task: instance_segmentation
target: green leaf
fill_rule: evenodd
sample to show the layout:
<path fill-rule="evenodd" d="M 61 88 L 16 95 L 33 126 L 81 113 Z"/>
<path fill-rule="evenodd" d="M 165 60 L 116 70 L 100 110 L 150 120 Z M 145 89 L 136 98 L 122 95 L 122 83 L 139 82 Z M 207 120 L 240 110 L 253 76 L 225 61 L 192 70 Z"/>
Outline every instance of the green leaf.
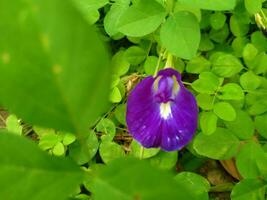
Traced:
<path fill-rule="evenodd" d="M 53 148 L 58 142 L 61 142 L 61 139 L 59 135 L 55 134 L 47 134 L 43 135 L 40 137 L 39 146 L 41 149 L 46 150 Z"/>
<path fill-rule="evenodd" d="M 99 132 L 104 133 L 106 137 L 105 136 L 105 140 L 107 140 L 112 141 L 116 133 L 116 129 L 115 125 L 112 120 L 108 119 L 109 118 L 105 118 L 103 119 L 97 124 L 96 129 Z"/>
<path fill-rule="evenodd" d="M 126 58 L 125 53 L 125 51 L 121 51 L 123 50 L 119 51 L 112 57 L 112 64 L 114 71 L 114 73 L 118 75 L 119 76 L 121 76 L 127 73 L 130 67 L 130 64 Z"/>
<path fill-rule="evenodd" d="M 253 121 L 250 116 L 247 112 L 241 110 L 237 110 L 236 113 L 237 115 L 235 120 L 231 122 L 223 122 L 225 123 L 227 128 L 232 131 L 235 135 L 241 139 L 251 139 L 254 134 L 254 125 Z"/>
<path fill-rule="evenodd" d="M 246 44 L 246 45 L 243 50 L 242 57 L 243 55 L 244 60 L 249 67 L 252 67 L 250 66 L 252 61 L 254 61 L 255 58 L 258 54 L 258 50 L 253 44 L 250 43 Z"/>
<path fill-rule="evenodd" d="M 51 200 L 65 200 L 68 196 L 72 194 L 82 181 L 83 177 L 83 174 L 79 167 L 66 158 L 60 158 L 52 157 L 42 151 L 32 142 L 20 136 L 18 136 L 5 132 L 0 132 L 0 155 L 1 159 L 0 168 L 0 199 L 17 200 L 17 199 L 24 200 L 38 200 L 42 199 Z"/>
<path fill-rule="evenodd" d="M 261 84 L 261 80 L 260 77 L 254 74 L 253 71 L 249 71 L 245 73 L 240 76 L 240 83 L 243 88 L 247 90 L 254 90 L 258 88 Z"/>
<path fill-rule="evenodd" d="M 240 100 L 244 99 L 244 93 L 242 89 L 238 84 L 234 83 L 227 83 L 229 84 L 225 84 L 221 89 L 220 87 L 219 92 L 217 96 L 217 97 L 222 100 Z"/>
<path fill-rule="evenodd" d="M 215 132 L 211 135 L 206 135 L 202 133 L 198 134 L 195 138 L 194 141 L 193 146 L 197 153 L 201 155 L 206 156 L 213 159 L 222 160 L 228 159 L 235 155 L 237 153 L 240 141 L 237 138 L 231 131 L 223 128 L 217 128 Z"/>
<path fill-rule="evenodd" d="M 37 126 L 33 126 L 33 129 L 36 134 L 40 137 L 43 137 L 41 136 L 52 134 L 50 135 L 55 134 L 56 134 L 55 130 L 53 129 L 49 129 Z"/>
<path fill-rule="evenodd" d="M 122 96 L 118 87 L 114 87 L 111 91 L 109 99 L 112 103 L 117 103 L 121 102 L 122 98 Z"/>
<path fill-rule="evenodd" d="M 196 98 L 198 105 L 198 106 L 204 110 L 210 110 L 214 107 L 213 106 L 214 97 L 210 95 L 206 94 L 198 94 Z"/>
<path fill-rule="evenodd" d="M 249 41 L 247 37 L 236 37 L 233 41 L 231 47 L 232 45 L 232 47 L 234 51 L 234 55 L 238 57 L 242 57 L 243 55 L 243 51 L 246 45 Z"/>
<path fill-rule="evenodd" d="M 139 160 L 131 158 L 124 158 L 115 160 L 109 163 L 109 165 L 99 170 L 97 174 L 94 178 L 91 191 L 93 195 L 95 200 L 127 200 L 140 199 L 144 200 L 161 199 L 194 199 L 193 195 L 189 191 L 184 185 L 174 182 L 173 175 L 165 171 L 160 170 L 153 167 L 145 160 Z"/>
<path fill-rule="evenodd" d="M 183 11 L 172 14 L 162 26 L 160 33 L 160 39 L 163 46 L 171 53 L 178 57 L 184 58 L 185 59 L 189 59 L 193 58 L 196 54 L 200 41 L 200 28 L 198 22 L 196 18 L 193 14 Z"/>
<path fill-rule="evenodd" d="M 120 104 L 122 105 L 118 105 L 114 113 L 115 116 L 119 123 L 121 123 L 121 124 L 126 126 L 126 104 Z"/>
<path fill-rule="evenodd" d="M 224 41 L 228 38 L 229 34 L 229 29 L 227 24 L 226 24 L 222 27 L 224 28 L 218 29 L 220 30 L 212 29 L 209 34 L 210 39 L 216 42 L 222 44 L 226 42 Z"/>
<path fill-rule="evenodd" d="M 21 135 L 22 133 L 23 128 L 20 123 L 19 119 L 14 115 L 9 115 L 7 119 L 6 120 L 6 128 L 8 132 L 9 130 L 9 132 L 17 134 L 17 135 Z"/>
<path fill-rule="evenodd" d="M 63 139 L 62 143 L 67 146 L 68 145 L 72 144 L 76 139 L 75 135 L 71 133 L 64 133 Z"/>
<path fill-rule="evenodd" d="M 63 142 L 59 142 L 53 147 L 52 151 L 55 156 L 63 156 L 65 152 L 65 148 L 63 144 L 61 143 Z"/>
<path fill-rule="evenodd" d="M 107 14 L 105 15 L 104 22 L 104 26 L 105 30 L 109 36 L 114 36 L 120 33 L 119 32 L 118 26 L 120 17 L 126 12 L 129 7 L 130 1 L 128 0 L 123 0 L 121 1 L 116 1 L 116 2 L 112 4 L 111 8 Z M 117 20 L 114 20 L 115 19 Z"/>
<path fill-rule="evenodd" d="M 201 21 L 202 16 L 201 15 L 201 10 L 198 8 L 193 7 L 189 5 L 181 4 L 178 0 L 175 4 L 173 11 L 175 14 L 175 12 L 184 11 L 190 12 L 195 15 L 199 22 L 200 21 Z"/>
<path fill-rule="evenodd" d="M 123 147 L 118 144 L 110 141 L 104 141 L 100 144 L 99 151 L 100 155 L 104 163 L 107 163 L 115 159 L 125 156 L 124 150 L 121 148 Z"/>
<path fill-rule="evenodd" d="M 264 152 L 260 145 L 254 142 L 251 142 L 244 144 L 241 148 L 236 158 L 236 165 L 238 170 L 240 174 L 243 178 L 256 178 L 261 175 L 261 174 L 258 167 L 257 161 L 263 159 L 265 153 Z"/>
<path fill-rule="evenodd" d="M 223 28 L 224 25 L 226 21 L 226 16 L 221 12 L 215 12 L 214 14 L 210 15 L 210 23 L 213 29 L 218 30 L 222 28 Z"/>
<path fill-rule="evenodd" d="M 213 49 L 214 48 L 214 44 L 213 43 L 207 34 L 202 34 L 201 37 L 200 45 L 199 46 L 199 50 L 202 51 L 209 51 Z"/>
<path fill-rule="evenodd" d="M 90 24 L 94 24 L 100 17 L 100 13 L 99 15 L 98 9 L 104 6 L 108 3 L 108 0 L 73 0 L 73 1 L 77 8 L 88 22 Z"/>
<path fill-rule="evenodd" d="M 257 130 L 260 134 L 262 136 L 265 138 L 267 138 L 267 113 L 266 114 L 260 115 L 255 117 L 255 126 Z"/>
<path fill-rule="evenodd" d="M 256 179 L 243 179 L 238 183 L 236 184 L 231 193 L 231 199 L 234 200 L 264 200 L 265 198 L 265 184 L 262 180 Z"/>
<path fill-rule="evenodd" d="M 205 57 L 201 56 L 197 57 L 196 57 L 191 60 L 187 63 L 186 70 L 189 73 L 198 74 L 204 71 L 209 71 L 211 64 Z"/>
<path fill-rule="evenodd" d="M 254 46 L 260 51 L 258 52 L 266 52 L 267 50 L 267 41 L 265 37 L 262 33 L 261 31 L 257 31 L 252 34 L 251 35 L 251 41 Z"/>
<path fill-rule="evenodd" d="M 159 58 L 155 56 L 148 56 L 144 64 L 144 69 L 146 74 L 149 75 L 154 75 L 157 67 Z M 160 63 L 159 70 L 163 68 L 164 66 L 164 65 L 161 61 Z"/>
<path fill-rule="evenodd" d="M 254 60 L 253 60 L 254 62 L 252 67 L 251 66 L 247 66 L 251 68 L 252 68 L 254 72 L 257 74 L 259 74 L 267 72 L 267 64 L 266 66 L 267 60 L 267 56 L 265 52 L 261 52 L 263 53 L 258 54 Z"/>
<path fill-rule="evenodd" d="M 248 33 L 249 29 L 249 25 L 245 23 L 243 23 L 241 19 L 236 15 L 232 15 L 230 19 L 230 29 L 234 36 L 238 37 L 243 36 L 244 36 Z"/>
<path fill-rule="evenodd" d="M 226 121 L 234 121 L 236 118 L 236 112 L 232 105 L 230 103 L 226 102 L 219 102 L 214 105 L 214 113 L 220 118 Z"/>
<path fill-rule="evenodd" d="M 140 47 L 136 46 L 132 46 L 128 48 L 125 52 L 125 57 L 129 63 L 133 65 L 137 65 L 141 63 L 145 60 L 147 54 L 146 54 L 145 50 Z"/>
<path fill-rule="evenodd" d="M 200 115 L 200 126 L 203 133 L 203 134 L 210 135 L 216 131 L 217 127 L 217 123 L 218 117 L 212 112 L 202 112 Z"/>
<path fill-rule="evenodd" d="M 160 25 L 163 21 L 165 17 L 166 13 L 165 10 L 162 5 L 157 2 L 154 0 L 148 0 L 144 1 L 139 1 L 135 4 L 131 6 L 123 13 L 119 19 L 118 26 L 118 30 L 124 34 L 128 36 L 136 37 L 140 37 L 146 35 L 155 31 Z"/>
<path fill-rule="evenodd" d="M 231 77 L 236 74 L 240 72 L 243 68 L 243 66 L 239 60 L 239 59 L 232 55 L 230 54 L 222 53 L 212 60 L 212 72 L 221 77 Z"/>
<path fill-rule="evenodd" d="M 1 19 L 0 26 L 2 31 L 4 26 L 5 31 L 0 32 L 0 55 L 4 54 L 9 58 L 4 63 L 0 62 L 1 83 L 0 94 L 0 100 L 1 104 L 19 117 L 28 122 L 34 124 L 75 133 L 80 134 L 87 130 L 89 125 L 93 123 L 104 109 L 108 93 L 109 85 L 110 67 L 108 64 L 108 58 L 106 50 L 97 35 L 69 1 L 53 0 L 24 2 L 20 0 L 12 1 L 1 0 L 0 14 Z M 24 17 L 16 18 L 22 12 Z M 36 7 L 38 11 L 31 8 Z M 95 102 L 99 103 L 95 107 Z M 98 75 L 101 70 L 101 76 Z"/>
<path fill-rule="evenodd" d="M 150 157 L 150 161 L 151 165 L 160 169 L 166 170 L 170 170 L 174 168 L 176 165 L 178 158 L 178 151 L 170 152 L 168 152 L 160 151 L 157 155 L 151 158 Z"/>
<path fill-rule="evenodd" d="M 230 10 L 234 9 L 234 8 L 236 4 L 236 0 L 223 0 L 225 1 L 219 0 L 179 0 L 182 4 L 189 5 L 193 7 L 196 7 L 201 9 L 214 10 Z"/>
<path fill-rule="evenodd" d="M 209 197 L 208 192 L 210 188 L 210 185 L 208 181 L 203 177 L 195 173 L 189 172 L 182 172 L 178 174 L 174 177 L 175 181 L 188 188 L 188 190 L 192 192 L 194 197 L 192 200 L 209 200 Z"/>
<path fill-rule="evenodd" d="M 130 154 L 137 158 L 144 159 L 152 157 L 159 153 L 160 149 L 158 148 L 145 148 L 140 145 L 137 141 L 133 140 L 131 144 L 131 150 Z"/>
<path fill-rule="evenodd" d="M 255 14 L 259 12 L 261 10 L 262 6 L 262 0 L 244 0 L 245 6 L 245 7 L 250 14 Z"/>
<path fill-rule="evenodd" d="M 198 79 L 192 83 L 192 88 L 198 92 L 201 93 L 210 94 L 214 94 L 216 90 L 217 90 L 221 83 L 220 79 L 215 75 L 211 72 L 203 72 L 199 75 L 199 79 Z"/>
<path fill-rule="evenodd" d="M 97 134 L 92 131 L 89 133 L 88 133 L 87 137 L 83 139 L 84 143 L 85 144 L 81 145 L 80 142 L 76 141 L 69 146 L 69 153 L 70 157 L 76 161 L 78 165 L 83 165 L 89 162 L 96 154 L 98 150 L 99 145 L 97 136 L 95 135 Z"/>

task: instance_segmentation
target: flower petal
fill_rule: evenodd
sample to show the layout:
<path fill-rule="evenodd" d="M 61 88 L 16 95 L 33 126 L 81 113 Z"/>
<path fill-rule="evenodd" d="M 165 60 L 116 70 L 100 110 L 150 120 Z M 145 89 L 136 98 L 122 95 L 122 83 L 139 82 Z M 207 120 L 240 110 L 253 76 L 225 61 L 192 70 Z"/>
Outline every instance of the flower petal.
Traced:
<path fill-rule="evenodd" d="M 159 147 L 166 151 L 172 151 L 180 149 L 190 142 L 197 128 L 197 124 L 198 108 L 194 97 L 183 85 L 181 81 L 181 77 L 179 73 L 172 69 L 160 70 L 157 77 L 154 78 L 150 76 L 141 81 L 129 95 L 128 100 L 126 120 L 130 134 L 145 147 Z M 161 102 L 159 102 L 155 93 L 166 97 L 170 96 L 171 91 L 175 84 L 175 81 L 179 89 L 175 93 L 174 100 L 172 97 L 167 103 L 165 100 Z M 160 84 L 156 92 L 154 83 Z"/>

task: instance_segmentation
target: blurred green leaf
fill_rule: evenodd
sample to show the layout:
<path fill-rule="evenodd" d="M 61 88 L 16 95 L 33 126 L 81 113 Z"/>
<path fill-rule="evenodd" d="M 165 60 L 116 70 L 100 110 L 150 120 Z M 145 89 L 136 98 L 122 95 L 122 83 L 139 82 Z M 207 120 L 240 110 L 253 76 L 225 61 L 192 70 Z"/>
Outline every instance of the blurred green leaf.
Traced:
<path fill-rule="evenodd" d="M 232 157 L 237 153 L 240 142 L 237 138 L 230 130 L 222 128 L 217 128 L 215 132 L 214 133 L 210 135 L 206 135 L 202 133 L 199 134 L 195 137 L 193 145 L 197 153 L 201 155 L 206 156 L 213 159 L 222 160 L 228 159 Z"/>
<path fill-rule="evenodd" d="M 99 115 L 104 109 L 108 93 L 109 85 L 110 68 L 108 64 L 108 58 L 106 50 L 104 46 L 100 41 L 96 34 L 74 7 L 70 1 L 53 0 L 39 1 L 31 1 L 27 2 L 20 0 L 11 1 L 3 0 L 0 7 L 0 15 L 1 19 L 0 26 L 1 30 L 5 29 L 0 34 L 0 54 L 6 54 L 9 58 L 7 63 L 0 62 L 1 83 L 0 94 L 1 96 L 0 101 L 2 105 L 26 121 L 30 123 L 80 134 L 87 130 L 89 125 L 93 123 Z M 95 107 L 95 102 L 99 103 Z M 101 76 L 98 75 L 101 70 Z"/>
<path fill-rule="evenodd" d="M 171 174 L 165 171 L 160 170 L 153 167 L 146 161 L 141 161 L 136 159 L 130 158 L 113 160 L 109 165 L 99 170 L 97 174 L 94 178 L 92 186 L 93 186 L 92 190 L 91 190 L 95 200 L 107 200 L 105 199 L 114 200 L 125 200 L 140 199 L 144 200 L 165 199 L 194 199 L 194 196 L 188 189 L 185 185 L 175 182 Z"/>
<path fill-rule="evenodd" d="M 67 159 L 52 157 L 42 151 L 32 142 L 20 136 L 16 136 L 6 132 L 0 132 L 0 158 L 1 156 L 0 173 L 1 178 L 0 181 L 0 199 L 17 200 L 38 200 L 42 199 L 51 200 L 64 200 L 75 191 L 75 189 L 82 182 L 83 174 L 79 167 Z"/>
<path fill-rule="evenodd" d="M 174 177 L 175 181 L 188 188 L 188 190 L 192 192 L 194 197 L 192 200 L 209 200 L 209 197 L 208 192 L 210 188 L 210 185 L 208 181 L 203 177 L 197 174 L 190 172 L 182 172 L 178 174 Z"/>
<path fill-rule="evenodd" d="M 170 16 L 162 26 L 160 33 L 160 39 L 163 46 L 171 53 L 178 57 L 184 58 L 185 59 L 189 59 L 193 58 L 196 54 L 200 41 L 200 28 L 196 17 L 192 14 L 188 12 L 183 11 L 179 11 Z"/>

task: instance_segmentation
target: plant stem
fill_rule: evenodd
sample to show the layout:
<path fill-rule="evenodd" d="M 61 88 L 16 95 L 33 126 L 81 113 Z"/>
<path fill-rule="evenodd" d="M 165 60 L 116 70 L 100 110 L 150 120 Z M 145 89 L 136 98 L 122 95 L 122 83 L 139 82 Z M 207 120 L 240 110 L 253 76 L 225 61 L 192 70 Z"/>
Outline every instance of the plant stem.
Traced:
<path fill-rule="evenodd" d="M 144 147 L 142 145 L 140 152 L 140 160 L 142 160 L 144 156 Z"/>
<path fill-rule="evenodd" d="M 162 46 L 160 51 L 158 60 L 156 68 L 154 73 L 154 77 L 156 77 L 157 74 L 159 69 L 160 64 L 162 57 L 164 48 L 163 50 Z"/>
<path fill-rule="evenodd" d="M 232 190 L 234 186 L 234 184 L 232 183 L 222 183 L 224 184 L 217 185 L 210 188 L 209 192 L 228 192 L 232 191 Z"/>

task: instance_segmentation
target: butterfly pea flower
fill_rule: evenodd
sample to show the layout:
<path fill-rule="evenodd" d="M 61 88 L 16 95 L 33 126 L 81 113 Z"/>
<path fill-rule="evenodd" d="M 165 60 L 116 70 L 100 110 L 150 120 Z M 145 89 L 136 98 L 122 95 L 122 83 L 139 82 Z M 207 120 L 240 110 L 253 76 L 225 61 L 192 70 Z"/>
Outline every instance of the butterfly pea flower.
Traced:
<path fill-rule="evenodd" d="M 129 132 L 133 137 L 136 140 L 143 146 L 147 148 L 158 147 L 166 151 L 172 151 L 179 150 L 189 143 L 192 139 L 197 128 L 198 120 L 198 107 L 194 96 L 186 89 L 181 80 L 181 75 L 175 70 L 171 68 L 167 68 L 158 72 L 156 76 L 148 76 L 143 80 L 133 89 L 128 98 L 126 119 Z"/>

